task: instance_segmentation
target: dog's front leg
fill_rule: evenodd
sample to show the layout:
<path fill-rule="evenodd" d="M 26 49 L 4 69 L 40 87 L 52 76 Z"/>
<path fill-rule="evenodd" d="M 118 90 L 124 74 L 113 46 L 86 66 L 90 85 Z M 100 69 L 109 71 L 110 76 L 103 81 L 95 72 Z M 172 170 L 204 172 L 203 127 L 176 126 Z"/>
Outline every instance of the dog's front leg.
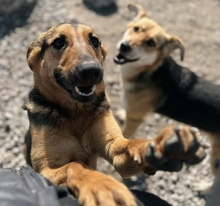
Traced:
<path fill-rule="evenodd" d="M 112 163 L 116 170 L 124 177 L 133 175 L 143 171 L 149 174 L 154 174 L 157 170 L 172 171 L 180 171 L 184 162 L 189 165 L 196 164 L 202 161 L 206 155 L 206 153 L 199 143 L 200 135 L 197 129 L 185 126 L 179 127 L 170 126 L 161 131 L 158 136 L 151 140 L 145 140 L 135 139 L 129 140 L 124 138 L 117 124 L 110 113 L 104 116 L 99 122 L 99 131 L 95 133 L 101 135 L 95 143 L 97 148 L 99 148 L 98 153 Z"/>
<path fill-rule="evenodd" d="M 111 206 L 121 205 L 122 206 L 136 206 L 135 199 L 126 186 L 116 180 L 112 177 L 101 173 L 86 166 L 82 163 L 76 162 L 71 162 L 62 167 L 57 169 L 45 168 L 41 171 L 42 176 L 43 175 L 55 184 L 60 185 L 67 186 L 73 193 L 77 198 L 80 205 L 87 206 L 96 206 L 100 205 Z"/>
<path fill-rule="evenodd" d="M 151 112 L 152 112 L 153 108 L 152 105 L 155 105 L 154 101 L 149 98 L 142 98 L 146 96 L 147 93 L 152 99 L 157 93 L 156 91 L 154 95 L 154 93 L 146 91 L 145 93 L 143 92 L 139 92 L 138 95 L 134 95 L 134 93 L 130 93 L 128 92 L 126 93 L 124 98 L 125 106 L 126 115 L 123 127 L 122 129 L 124 137 L 129 138 L 134 134 L 137 129 L 141 124 L 143 121 L 145 116 Z"/>
<path fill-rule="evenodd" d="M 141 124 L 143 122 L 144 114 L 142 117 L 138 118 L 132 118 L 127 112 L 127 114 L 124 125 L 123 126 L 123 133 L 124 137 L 129 138 L 130 138 Z"/>

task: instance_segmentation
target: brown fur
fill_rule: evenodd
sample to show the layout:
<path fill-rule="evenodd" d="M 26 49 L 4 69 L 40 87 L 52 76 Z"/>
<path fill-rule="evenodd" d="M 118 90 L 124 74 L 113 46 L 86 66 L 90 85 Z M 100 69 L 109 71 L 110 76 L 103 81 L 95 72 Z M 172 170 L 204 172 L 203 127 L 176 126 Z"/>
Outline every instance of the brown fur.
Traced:
<path fill-rule="evenodd" d="M 170 91 L 164 91 L 162 86 L 152 81 L 153 76 L 166 59 L 170 58 L 170 54 L 176 49 L 180 49 L 180 57 L 183 61 L 185 49 L 182 41 L 177 37 L 169 34 L 159 25 L 154 21 L 148 18 L 146 10 L 138 4 L 130 4 L 129 7 L 130 11 L 134 11 L 136 14 L 135 18 L 129 23 L 126 31 L 122 39 L 118 45 L 119 53 L 115 58 L 115 63 L 120 64 L 120 68 L 122 80 L 122 97 L 126 115 L 120 111 L 115 115 L 124 120 L 123 131 L 124 136 L 131 137 L 147 115 L 151 113 L 156 112 L 158 108 L 163 107 L 164 103 L 167 99 Z M 210 130 L 207 134 L 211 137 L 212 147 L 212 158 L 211 163 L 214 173 L 216 172 L 215 163 L 216 160 L 220 159 L 220 152 L 219 147 L 220 143 L 219 132 L 215 132 Z M 218 105 L 218 97 L 216 94 L 220 89 L 216 86 L 210 86 L 212 83 L 204 83 L 204 88 L 206 92 L 211 94 L 215 102 L 206 103 L 202 102 L 201 104 L 204 104 L 212 110 L 214 105 Z M 198 117 L 189 113 L 187 118 L 184 119 L 180 114 L 176 120 L 181 121 L 188 124 Z M 176 68 L 172 69 L 173 74 L 165 72 L 161 75 L 161 79 L 167 77 L 168 80 L 173 75 L 174 77 Z M 212 121 L 204 119 L 199 120 L 208 125 L 212 124 Z M 193 76 L 194 73 L 184 69 L 183 71 L 189 75 Z M 202 100 L 204 97 L 205 92 L 197 96 Z M 179 88 L 180 84 L 177 79 L 176 85 L 172 85 Z M 217 115 L 220 112 L 218 107 L 215 106 Z M 178 108 L 178 104 L 173 103 L 173 107 Z M 184 108 L 179 108 L 179 109 L 184 115 Z M 203 129 L 198 126 L 196 122 L 193 126 Z M 166 115 L 166 112 L 157 112 L 165 115 Z M 174 115 L 167 115 L 168 117 L 173 118 Z M 199 85 L 201 88 L 203 87 L 203 82 Z M 216 131 L 219 127 L 216 122 Z M 213 121 L 218 122 L 218 118 L 216 121 L 213 116 Z M 216 93 L 212 92 L 216 89 Z M 186 107 L 190 108 L 190 104 Z"/>
<path fill-rule="evenodd" d="M 94 98 L 89 101 L 83 102 L 87 97 L 79 97 L 80 95 L 75 96 L 74 86 L 78 80 L 77 69 L 85 63 L 95 62 L 101 70 L 106 54 L 105 50 L 101 43 L 97 44 L 98 37 L 90 27 L 83 25 L 60 24 L 51 28 L 46 32 L 40 35 L 29 47 L 27 56 L 29 65 L 33 72 L 34 76 L 34 87 L 29 96 L 29 100 L 25 103 L 24 107 L 28 112 L 30 122 L 29 135 L 27 139 L 31 140 L 31 146 L 26 150 L 30 152 L 30 158 L 29 162 L 37 172 L 42 174 L 56 184 L 67 186 L 77 197 L 81 205 L 89 206 L 104 205 L 116 205 L 131 206 L 136 205 L 134 198 L 130 193 L 126 186 L 111 177 L 96 171 L 96 157 L 99 156 L 104 158 L 111 163 L 114 167 L 124 178 L 144 171 L 145 173 L 153 174 L 158 170 L 164 170 L 175 171 L 180 170 L 183 162 L 191 164 L 200 162 L 204 158 L 205 153 L 198 143 L 200 137 L 198 132 L 188 127 L 177 128 L 170 126 L 165 129 L 155 138 L 147 141 L 138 139 L 129 140 L 123 137 L 121 130 L 114 118 L 107 99 L 105 96 L 105 84 L 103 79 L 97 83 Z M 65 44 L 60 48 L 59 38 L 65 39 Z M 183 150 L 169 150 L 175 145 L 181 147 Z M 54 72 L 60 69 L 61 75 L 57 78 Z M 171 162 L 172 167 L 168 166 Z M 72 77 L 67 79 L 68 75 Z M 76 78 L 76 82 L 72 79 Z"/>
<path fill-rule="evenodd" d="M 124 124 L 123 133 L 126 137 L 130 137 L 142 122 L 147 113 L 153 112 L 155 105 L 157 105 L 159 100 L 160 102 L 161 91 L 156 88 L 155 89 L 147 85 L 147 81 L 145 78 L 143 83 L 136 80 L 140 74 L 145 73 L 150 75 L 156 70 L 161 63 L 165 57 L 169 56 L 174 49 L 179 48 L 181 52 L 180 54 L 182 60 L 184 57 L 184 47 L 181 40 L 177 37 L 167 34 L 164 29 L 155 22 L 147 17 L 146 11 L 140 6 L 136 4 L 130 4 L 129 9 L 136 12 L 136 17 L 128 25 L 127 31 L 125 33 L 122 39 L 119 43 L 119 47 L 124 43 L 129 45 L 134 51 L 129 53 L 125 51 L 123 55 L 128 59 L 134 59 L 140 56 L 140 58 L 136 61 L 120 65 L 123 88 L 123 93 L 122 97 L 124 106 L 126 110 L 126 119 Z M 150 46 L 146 43 L 152 40 L 157 46 Z M 116 63 L 120 63 L 116 56 Z M 134 29 L 137 28 L 137 31 Z"/>

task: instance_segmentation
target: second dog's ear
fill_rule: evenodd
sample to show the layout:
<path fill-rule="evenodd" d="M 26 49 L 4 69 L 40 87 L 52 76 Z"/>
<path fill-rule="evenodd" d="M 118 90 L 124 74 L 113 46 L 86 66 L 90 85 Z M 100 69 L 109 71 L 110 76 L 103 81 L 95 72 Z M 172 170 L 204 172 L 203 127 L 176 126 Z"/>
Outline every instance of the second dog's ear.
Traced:
<path fill-rule="evenodd" d="M 180 49 L 180 58 L 182 62 L 184 59 L 185 50 L 184 46 L 182 42 L 178 37 L 173 36 L 169 38 L 169 40 L 165 44 L 163 48 L 163 51 L 166 56 L 168 56 L 176 49 Z"/>
<path fill-rule="evenodd" d="M 40 60 L 42 52 L 43 45 L 45 33 L 42 33 L 42 34 L 38 36 L 38 38 L 33 41 L 29 47 L 27 51 L 27 58 L 28 64 L 31 70 L 34 70 L 34 66 L 37 67 L 40 62 Z"/>
<path fill-rule="evenodd" d="M 147 13 L 145 9 L 141 6 L 137 4 L 130 4 L 129 3 L 128 8 L 130 11 L 134 11 L 136 15 L 134 19 L 134 20 L 138 20 L 139 19 L 147 16 Z"/>

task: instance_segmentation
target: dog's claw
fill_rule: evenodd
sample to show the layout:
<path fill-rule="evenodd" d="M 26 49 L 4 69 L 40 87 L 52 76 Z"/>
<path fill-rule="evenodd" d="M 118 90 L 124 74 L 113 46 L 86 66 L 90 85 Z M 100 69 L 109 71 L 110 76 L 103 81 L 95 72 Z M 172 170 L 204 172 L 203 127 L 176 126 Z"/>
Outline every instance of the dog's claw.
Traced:
<path fill-rule="evenodd" d="M 207 155 L 207 153 L 203 150 L 204 149 L 200 147 L 196 152 L 195 154 L 190 157 L 192 158 L 188 158 L 188 159 L 184 161 L 187 165 L 194 165 L 200 163 Z"/>
<path fill-rule="evenodd" d="M 190 127 L 190 131 L 193 133 L 195 133 L 199 134 L 200 133 L 198 128 L 194 127 Z"/>
<path fill-rule="evenodd" d="M 199 149 L 200 145 L 200 144 L 197 138 L 195 136 L 193 140 L 193 141 L 189 147 L 187 153 L 186 151 L 186 156 L 190 156 L 194 154 L 195 154 L 195 152 Z"/>
<path fill-rule="evenodd" d="M 149 147 L 150 145 L 149 150 L 149 156 L 154 156 L 156 160 L 157 159 L 161 159 L 162 157 L 161 151 L 160 153 L 158 150 L 156 150 L 155 146 L 156 148 L 156 143 L 152 141 L 151 143 L 150 141 L 150 143 Z"/>
<path fill-rule="evenodd" d="M 140 155 L 136 154 L 135 156 L 134 154 L 134 161 L 138 163 L 140 165 L 142 163 Z"/>
<path fill-rule="evenodd" d="M 182 125 L 179 125 L 174 128 L 175 133 L 177 133 L 181 131 L 183 127 Z"/>

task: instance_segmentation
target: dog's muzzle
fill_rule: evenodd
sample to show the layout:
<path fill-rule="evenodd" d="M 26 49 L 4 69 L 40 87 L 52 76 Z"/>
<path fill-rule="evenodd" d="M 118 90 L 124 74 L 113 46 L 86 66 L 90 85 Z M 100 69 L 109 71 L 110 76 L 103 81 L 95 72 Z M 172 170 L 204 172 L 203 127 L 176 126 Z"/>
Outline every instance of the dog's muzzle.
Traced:
<path fill-rule="evenodd" d="M 132 51 L 132 47 L 128 44 L 130 43 L 124 42 L 122 43 L 121 43 L 119 48 L 119 52 L 114 58 L 114 62 L 118 64 L 125 64 L 125 63 L 137 61 L 140 58 L 131 59 L 126 57 L 127 54 Z"/>
<path fill-rule="evenodd" d="M 57 69 L 54 73 L 54 76 L 58 84 L 67 91 L 69 92 L 72 97 L 73 98 L 81 102 L 88 102 L 93 100 L 96 96 L 95 92 L 96 88 L 96 85 L 100 84 L 103 79 L 103 72 L 99 65 L 95 62 L 84 62 L 76 67 L 74 71 L 70 71 L 66 74 L 68 75 L 63 75 L 61 69 Z"/>
<path fill-rule="evenodd" d="M 76 67 L 76 74 L 79 81 L 86 84 L 90 84 L 90 81 L 93 84 L 99 84 L 102 79 L 103 73 L 98 64 L 97 63 L 93 63 L 87 62 L 89 63 L 83 63 Z"/>

